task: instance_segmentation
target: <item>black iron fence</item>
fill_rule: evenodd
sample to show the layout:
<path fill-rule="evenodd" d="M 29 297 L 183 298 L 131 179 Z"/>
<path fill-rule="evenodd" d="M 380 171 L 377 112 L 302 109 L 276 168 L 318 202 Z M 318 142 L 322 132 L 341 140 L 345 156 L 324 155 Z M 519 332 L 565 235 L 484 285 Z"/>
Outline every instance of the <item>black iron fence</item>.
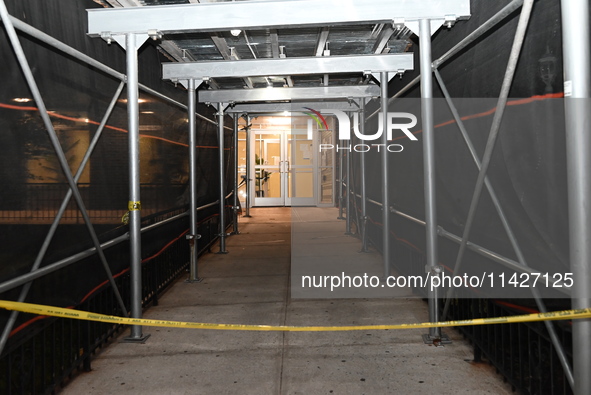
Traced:
<path fill-rule="evenodd" d="M 17 223 L 21 224 L 34 223 L 50 223 L 55 217 L 69 188 L 66 183 L 27 183 L 12 186 L 15 193 L 11 194 L 19 197 L 14 199 L 6 198 L 0 200 L 0 223 Z M 120 221 L 122 216 L 127 210 L 127 206 L 129 186 L 124 184 L 118 185 L 109 185 L 108 189 L 91 184 L 80 183 L 78 187 L 90 218 L 96 223 L 116 223 Z M 144 213 L 151 214 L 164 211 L 177 206 L 185 200 L 186 184 L 141 184 L 142 209 Z M 74 199 L 70 199 L 62 218 L 62 223 L 77 224 L 83 224 L 83 218 Z"/>
<path fill-rule="evenodd" d="M 124 326 L 107 323 L 55 318 L 45 318 L 26 316 L 27 321 L 19 322 L 20 326 L 15 328 L 6 348 L 0 358 L 0 394 L 53 394 L 78 372 L 90 370 L 91 358 L 123 330 Z M 142 267 L 143 303 L 144 308 L 158 304 L 158 297 L 182 274 L 187 271 L 189 256 L 189 245 L 184 236 L 188 231 L 186 216 L 181 217 L 142 235 L 143 244 L 150 247 L 143 255 Z M 73 308 L 111 315 L 121 315 L 122 313 L 110 286 L 106 283 L 92 290 Z M 198 230 L 202 237 L 197 241 L 200 253 L 208 250 L 219 236 L 217 205 L 199 211 L 200 220 Z M 129 243 L 122 243 L 106 251 L 111 265 L 127 266 Z M 130 301 L 130 277 L 128 268 L 114 274 L 117 285 L 126 304 Z M 142 226 L 148 226 L 186 212 L 186 207 L 143 217 Z M 63 275 L 68 276 L 68 269 L 63 269 Z"/>
<path fill-rule="evenodd" d="M 474 345 L 474 362 L 490 363 L 515 390 L 522 394 L 533 395 L 568 395 L 573 394 L 545 325 L 542 322 L 476 326 L 464 326 L 456 328 Z M 537 312 L 534 301 L 525 299 L 514 300 L 480 299 L 475 295 L 469 295 L 467 289 L 466 294 L 458 295 L 451 305 L 447 320 L 462 320 L 526 314 Z M 392 264 L 401 275 L 423 276 L 426 261 L 424 253 L 420 249 L 393 233 L 390 238 L 392 249 Z M 560 341 L 572 366 L 572 340 L 571 321 L 554 323 Z M 382 224 L 372 220 L 370 215 L 367 232 L 370 243 L 377 249 L 381 250 L 381 242 Z M 545 300 L 547 307 L 553 310 L 569 309 L 568 300 Z M 411 234 L 415 231 L 425 231 L 415 224 L 408 223 L 404 226 Z M 375 209 L 374 218 L 380 216 L 378 208 L 368 208 L 368 212 Z"/>
<path fill-rule="evenodd" d="M 474 344 L 474 362 L 489 361 L 496 369 L 513 388 L 524 394 L 573 394 L 544 324 L 540 322 L 528 323 L 459 327 L 460 332 Z M 456 299 L 450 309 L 451 317 L 458 320 L 465 319 L 505 316 L 532 312 L 531 308 L 526 306 L 532 302 L 522 300 L 516 301 L 482 299 Z M 558 335 L 572 363 L 572 334 L 569 322 L 561 322 L 556 325 Z"/>

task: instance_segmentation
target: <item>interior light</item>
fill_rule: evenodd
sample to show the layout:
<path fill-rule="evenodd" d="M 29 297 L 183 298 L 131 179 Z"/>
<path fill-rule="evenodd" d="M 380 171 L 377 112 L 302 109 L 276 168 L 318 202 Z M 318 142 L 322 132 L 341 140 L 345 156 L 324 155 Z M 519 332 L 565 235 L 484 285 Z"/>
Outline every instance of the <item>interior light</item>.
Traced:
<path fill-rule="evenodd" d="M 272 125 L 287 125 L 291 124 L 291 116 L 290 118 L 278 117 L 270 117 L 269 119 L 269 123 Z"/>
<path fill-rule="evenodd" d="M 149 100 L 144 99 L 140 99 L 142 98 L 138 99 L 138 103 L 145 103 Z M 121 99 L 120 102 L 122 103 L 126 103 L 129 101 L 126 99 Z"/>
<path fill-rule="evenodd" d="M 154 112 L 152 111 L 143 111 L 140 113 L 145 114 L 154 114 Z"/>
<path fill-rule="evenodd" d="M 287 111 L 284 111 L 283 114 L 283 116 L 287 116 L 291 115 L 291 113 Z"/>
<path fill-rule="evenodd" d="M 25 103 L 30 102 L 33 100 L 29 98 L 13 98 L 12 101 L 19 103 Z"/>
<path fill-rule="evenodd" d="M 233 29 L 229 31 L 231 32 L 230 33 L 234 36 L 236 37 L 240 35 L 241 34 L 241 30 L 237 29 Z"/>

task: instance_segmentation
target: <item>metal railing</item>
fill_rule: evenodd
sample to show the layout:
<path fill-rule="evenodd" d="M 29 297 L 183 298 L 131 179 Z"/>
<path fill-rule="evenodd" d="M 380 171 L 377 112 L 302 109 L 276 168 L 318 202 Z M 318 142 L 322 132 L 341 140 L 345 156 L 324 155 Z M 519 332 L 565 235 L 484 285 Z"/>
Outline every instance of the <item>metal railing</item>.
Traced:
<path fill-rule="evenodd" d="M 422 59 L 422 63 L 431 66 L 422 68 L 421 73 L 386 102 L 382 102 L 381 109 L 384 114 L 388 105 L 402 96 L 417 84 L 431 84 L 431 70 L 435 75 L 464 138 L 471 151 L 472 156 L 479 173 L 470 207 L 470 211 L 462 237 L 457 236 L 438 226 L 436 217 L 432 216 L 423 221 L 391 208 L 387 193 L 382 196 L 384 204 L 368 199 L 363 189 L 361 221 L 357 220 L 357 228 L 361 230 L 364 249 L 369 238 L 378 250 L 382 249 L 386 276 L 391 262 L 389 248 L 390 242 L 399 243 L 390 235 L 389 218 L 391 214 L 396 214 L 414 223 L 428 228 L 428 244 L 425 252 L 420 252 L 421 262 L 412 269 L 419 275 L 425 275 L 425 256 L 437 251 L 437 242 L 433 247 L 433 240 L 438 236 L 460 244 L 460 249 L 454 270 L 459 270 L 464 250 L 471 250 L 497 263 L 511 268 L 519 272 L 532 272 L 525 259 L 504 211 L 487 179 L 487 172 L 492 152 L 498 133 L 513 77 L 533 5 L 533 0 L 513 0 L 474 31 L 468 35 L 441 57 L 432 62 Z M 515 12 L 518 8 L 523 8 L 519 17 L 519 22 L 497 105 L 485 152 L 481 160 L 472 147 L 472 143 L 463 128 L 463 123 L 456 114 L 454 105 L 439 72 L 440 67 Z M 469 242 L 470 228 L 479 199 L 485 186 L 493 200 L 495 207 L 518 259 L 513 260 Z M 564 377 L 567 389 L 559 393 L 569 393 L 574 387 L 574 383 L 571 353 L 564 350 L 571 345 L 562 341 L 564 337 L 552 323 L 545 321 L 546 334 L 554 351 L 552 374 Z M 437 295 L 428 297 L 430 318 L 436 320 L 439 310 L 442 310 L 442 320 L 446 318 L 451 302 L 455 299 L 451 292 L 447 296 L 445 308 L 441 309 L 437 306 L 439 302 Z M 433 187 L 432 183 L 425 186 L 426 212 L 435 210 Z M 542 312 L 546 312 L 546 301 L 541 298 L 537 289 L 532 289 L 532 296 L 538 310 Z M 590 357 L 586 347 L 574 350 L 585 367 Z M 365 202 L 375 204 L 374 218 L 380 218 L 382 225 L 372 220 L 365 208 Z M 432 126 L 432 120 L 423 114 L 424 132 Z M 347 223 L 357 215 L 357 204 L 355 214 L 347 207 Z M 342 193 L 339 197 L 340 218 L 342 216 L 343 200 Z M 347 186 L 345 196 L 348 201 L 352 190 L 351 186 Z M 396 254 L 398 263 L 408 258 L 405 254 L 401 256 Z M 366 119 L 375 117 L 381 112 L 379 108 Z M 386 174 L 388 167 L 385 159 L 382 171 Z M 503 361 L 496 359 L 493 362 L 498 368 Z M 433 153 L 425 148 L 425 155 L 433 157 Z M 576 337 L 582 342 L 589 337 L 580 336 Z M 431 98 L 422 92 L 421 96 L 424 100 Z M 507 351 L 511 348 L 511 344 L 503 344 Z M 588 391 L 579 389 L 578 393 L 588 393 Z M 341 161 L 340 169 L 342 174 L 344 166 Z M 523 387 L 524 392 L 529 393 L 529 388 Z M 419 252 L 410 249 L 411 255 Z M 521 382 L 526 382 L 528 378 L 522 377 Z M 425 180 L 432 179 L 425 173 Z M 365 175 L 361 174 L 362 186 Z M 383 184 L 388 185 L 387 176 Z M 341 175 L 340 181 L 342 190 L 343 183 Z M 348 223 L 347 232 L 351 229 Z M 432 260 L 429 266 L 434 267 Z"/>
<path fill-rule="evenodd" d="M 551 340 L 543 323 L 526 323 L 456 328 L 474 345 L 474 363 L 487 362 L 494 366 L 512 387 L 520 393 L 527 394 L 572 394 L 572 390 L 563 369 L 560 365 L 558 353 Z M 450 315 L 455 320 L 504 316 L 528 313 L 534 310 L 520 306 L 513 306 L 509 303 L 487 299 L 457 299 L 450 306 Z M 572 331 L 568 323 L 558 324 L 556 329 L 560 342 L 566 347 L 568 360 L 572 362 Z M 535 302 L 531 301 L 531 306 L 535 306 Z"/>
<path fill-rule="evenodd" d="M 90 370 L 91 360 L 97 351 L 106 345 L 123 330 L 124 326 L 106 323 L 55 318 L 25 321 L 14 331 L 0 359 L 0 394 L 27 394 L 54 393 L 77 372 Z M 185 207 L 159 213 L 142 218 L 142 237 L 153 251 L 142 260 L 142 302 L 143 308 L 158 304 L 158 297 L 181 275 L 187 272 L 189 261 L 189 250 L 185 236 L 188 226 L 186 220 L 188 213 Z M 109 284 L 105 282 L 102 286 L 88 294 L 75 308 L 104 314 L 117 315 L 123 314 Z M 207 252 L 218 237 L 217 201 L 197 208 L 202 219 L 197 227 L 201 236 L 198 242 L 199 254 Z M 113 265 L 121 264 L 121 259 L 128 261 L 128 244 L 123 242 L 130 238 L 125 234 L 106 243 L 110 247 L 108 252 L 110 261 Z M 116 283 L 128 308 L 130 297 L 130 277 L 128 268 L 114 275 Z M 91 253 L 77 261 L 91 259 Z M 163 240 L 162 234 L 174 236 Z M 61 273 L 67 277 L 68 266 Z M 119 256 L 119 262 L 114 258 Z"/>
<path fill-rule="evenodd" d="M 66 183 L 29 183 L 12 186 L 19 194 L 18 199 L 0 201 L 0 224 L 50 224 L 58 213 L 61 204 L 68 191 L 69 187 Z M 89 217 L 96 223 L 103 223 L 116 224 L 121 222 L 122 217 L 127 211 L 125 205 L 127 201 L 128 185 L 110 185 L 106 188 L 100 188 L 90 184 L 80 183 L 78 185 L 82 198 L 86 205 Z M 185 184 L 141 184 L 141 190 L 144 214 L 148 215 L 167 210 L 178 205 L 178 201 L 182 200 L 183 194 L 187 187 Z M 62 223 L 73 224 L 83 224 L 84 220 L 79 209 L 74 201 L 70 201 L 67 206 L 62 217 Z"/>
<path fill-rule="evenodd" d="M 67 278 L 77 267 L 73 264 L 99 259 L 109 280 L 86 296 L 76 307 L 109 314 L 127 314 L 131 304 L 132 317 L 148 305 L 157 303 L 157 296 L 186 268 L 189 249 L 183 236 L 186 232 L 188 211 L 173 210 L 163 213 L 157 211 L 179 206 L 175 199 L 185 192 L 169 184 L 164 188 L 139 185 L 139 172 L 132 173 L 137 179 L 124 186 L 121 195 L 115 185 L 107 191 L 95 190 L 92 185 L 78 184 L 79 180 L 125 85 L 130 85 L 184 110 L 188 107 L 144 85 L 137 83 L 137 74 L 128 69 L 128 75 L 119 72 L 8 14 L 4 0 L 0 0 L 0 17 L 50 139 L 67 185 L 25 185 L 22 193 L 15 193 L 18 199 L 3 207 L 0 217 L 18 223 L 51 225 L 30 272 L 10 279 L 0 284 L 0 292 L 9 292 L 16 298 L 19 285 L 24 285 L 17 299 L 26 300 L 32 281 L 60 270 L 60 277 Z M 40 319 L 22 323 L 23 318 L 13 311 L 4 330 L 0 344 L 2 352 L 0 359 L 0 393 L 52 393 L 72 372 L 81 367 L 89 368 L 90 355 L 118 331 L 121 327 L 96 323 L 69 322 L 59 319 Z M 87 64 L 94 70 L 115 78 L 120 83 L 76 173 L 72 174 L 40 91 L 15 29 L 20 31 L 71 59 Z M 94 246 L 53 263 L 41 265 L 50 244 L 60 223 L 80 223 L 86 226 Z M 207 250 L 219 235 L 219 216 L 231 212 L 221 204 L 223 213 L 218 214 L 215 207 L 207 205 L 199 209 L 205 218 L 198 225 L 202 237 L 197 243 L 199 251 Z M 117 229 L 118 236 L 106 242 L 100 242 L 92 223 L 117 223 L 128 209 L 132 232 L 121 234 L 126 228 Z M 113 275 L 109 267 L 129 266 L 130 247 L 127 242 L 132 243 L 131 256 L 141 255 L 144 261 L 132 259 L 131 272 L 127 269 Z M 164 248 L 147 260 L 142 254 L 158 246 Z M 192 110 L 191 115 L 212 124 L 218 123 Z M 128 107 L 138 104 L 133 95 L 128 94 Z M 137 196 L 142 190 L 141 219 Z M 119 210 L 119 203 L 130 201 L 132 205 Z M 220 130 L 232 130 L 223 125 L 224 118 L 220 118 Z M 138 244 L 140 231 L 145 242 L 143 246 Z M 130 159 L 130 166 L 136 166 L 140 161 Z M 137 132 L 137 128 L 129 126 L 129 134 Z M 108 263 L 103 250 L 108 250 L 109 259 Z M 133 185 L 134 198 L 128 194 Z M 177 234 L 171 242 L 168 234 Z M 16 322 L 21 325 L 12 330 Z M 74 207 L 69 199 L 77 202 Z"/>
<path fill-rule="evenodd" d="M 455 328 L 473 344 L 474 356 L 474 363 L 490 363 L 514 389 L 523 394 L 542 394 L 571 395 L 573 391 L 560 361 L 560 352 L 564 352 L 569 364 L 572 364 L 572 330 L 568 323 L 555 324 L 554 330 L 562 350 L 556 348 L 543 322 L 479 326 L 465 326 Z M 496 317 L 537 312 L 534 299 L 522 299 L 519 305 L 496 299 L 480 299 L 477 294 L 470 294 L 471 290 L 464 290 L 462 294 L 457 294 L 450 305 L 448 319 L 461 320 Z M 423 251 L 391 236 L 390 240 L 392 256 L 397 258 L 391 262 L 401 276 L 425 276 L 426 257 Z M 368 199 L 374 209 L 375 213 L 368 213 L 366 231 L 368 242 L 378 250 L 381 250 L 383 226 L 371 217 L 380 218 L 381 203 Z M 390 213 L 396 215 L 407 223 L 406 227 L 419 226 L 424 228 L 424 221 L 392 209 Z M 545 300 L 546 304 L 558 310 L 568 308 L 568 300 L 553 301 Z M 352 214 L 352 221 L 359 227 L 359 221 Z M 456 236 L 449 240 L 458 243 L 460 238 Z M 424 295 L 421 289 L 415 289 L 416 294 Z M 354 196 L 355 206 L 357 207 L 358 196 Z M 441 305 L 440 312 L 444 311 Z"/>

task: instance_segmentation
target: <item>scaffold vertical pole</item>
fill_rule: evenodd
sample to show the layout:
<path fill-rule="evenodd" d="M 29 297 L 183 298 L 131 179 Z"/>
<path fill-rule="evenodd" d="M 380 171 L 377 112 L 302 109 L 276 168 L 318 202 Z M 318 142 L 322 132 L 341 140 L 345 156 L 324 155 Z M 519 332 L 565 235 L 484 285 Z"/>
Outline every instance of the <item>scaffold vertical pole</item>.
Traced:
<path fill-rule="evenodd" d="M 244 130 L 246 134 L 246 165 L 245 186 L 246 192 L 245 213 L 244 217 L 249 218 L 251 217 L 250 213 L 251 201 L 251 164 L 252 160 L 251 155 L 251 141 L 250 118 L 248 114 L 245 117 L 245 121 L 246 125 Z"/>
<path fill-rule="evenodd" d="M 190 272 L 188 282 L 199 282 L 198 271 L 198 238 L 199 240 L 197 221 L 197 168 L 196 147 L 197 143 L 196 138 L 196 84 L 194 79 L 189 79 L 188 84 L 188 109 L 189 131 L 189 157 L 190 211 L 190 234 L 186 235 L 190 246 Z"/>
<path fill-rule="evenodd" d="M 361 211 L 361 229 L 362 245 L 361 252 L 368 252 L 367 233 L 367 209 L 366 186 L 366 157 L 365 150 L 361 150 L 360 155 L 360 167 Z M 360 105 L 359 116 L 359 129 L 361 135 L 365 135 L 365 98 L 361 98 L 359 101 Z"/>
<path fill-rule="evenodd" d="M 383 148 L 382 155 L 382 219 L 383 227 L 382 242 L 383 246 L 382 251 L 384 271 L 384 280 L 390 275 L 390 224 L 389 191 L 388 151 L 386 147 L 388 146 L 388 135 L 387 131 L 388 119 L 388 87 L 389 81 L 388 76 L 388 72 L 380 72 L 381 94 L 381 101 L 382 129 L 383 134 L 382 137 Z"/>
<path fill-rule="evenodd" d="M 591 308 L 591 207 L 588 200 L 591 195 L 591 108 L 589 104 L 591 93 L 591 60 L 589 0 L 561 0 L 562 18 L 566 136 L 567 162 L 570 259 L 571 271 L 575 279 L 572 291 L 572 309 Z M 573 320 L 572 326 L 573 334 L 573 358 L 575 395 L 591 394 L 591 319 Z"/>
<path fill-rule="evenodd" d="M 339 161 L 339 171 L 338 176 L 339 174 L 338 187 L 338 200 L 339 214 L 337 218 L 341 220 L 344 219 L 343 214 L 344 210 L 343 203 L 343 183 L 344 171 L 343 167 L 344 165 L 343 154 L 340 149 L 342 140 L 337 137 L 337 153 Z"/>
<path fill-rule="evenodd" d="M 127 72 L 127 95 L 128 117 L 129 169 L 129 200 L 128 204 L 129 216 L 130 250 L 131 304 L 131 318 L 142 318 L 142 291 L 141 224 L 140 177 L 139 105 L 138 56 L 138 45 L 135 33 L 127 33 L 125 37 Z M 142 326 L 133 325 L 129 336 L 125 341 L 136 342 L 144 342 L 147 337 L 142 332 Z"/>
<path fill-rule="evenodd" d="M 351 235 L 351 229 L 352 225 L 351 220 L 351 194 L 352 190 L 351 173 L 351 161 L 352 141 L 350 141 L 349 149 L 347 150 L 345 167 L 346 175 L 346 185 L 345 189 L 346 197 L 345 195 L 346 223 L 346 235 Z M 351 122 L 351 128 L 353 125 Z"/>
<path fill-rule="evenodd" d="M 226 249 L 226 223 L 225 208 L 226 204 L 225 175 L 224 169 L 225 165 L 225 154 L 224 131 L 224 103 L 218 103 L 218 131 L 219 153 L 219 181 L 220 185 L 219 198 L 219 231 L 220 229 L 219 237 L 220 241 L 218 254 L 225 254 L 229 252 Z"/>
<path fill-rule="evenodd" d="M 424 178 L 425 215 L 426 229 L 426 254 L 427 262 L 425 271 L 434 277 L 439 275 L 441 269 L 438 263 L 438 244 L 436 198 L 435 146 L 433 112 L 433 84 L 432 63 L 431 22 L 427 19 L 421 19 L 419 23 L 421 87 L 421 113 L 423 133 L 423 156 Z M 439 322 L 439 297 L 437 288 L 431 288 L 427 290 L 429 309 L 429 322 Z M 441 340 L 441 328 L 430 328 L 425 341 L 431 343 Z"/>
<path fill-rule="evenodd" d="M 233 158 L 234 170 L 233 179 L 234 183 L 233 190 L 233 234 L 239 234 L 238 223 L 238 211 L 239 207 L 238 192 L 239 179 L 238 162 L 238 121 L 239 115 L 234 113 L 233 120 Z"/>

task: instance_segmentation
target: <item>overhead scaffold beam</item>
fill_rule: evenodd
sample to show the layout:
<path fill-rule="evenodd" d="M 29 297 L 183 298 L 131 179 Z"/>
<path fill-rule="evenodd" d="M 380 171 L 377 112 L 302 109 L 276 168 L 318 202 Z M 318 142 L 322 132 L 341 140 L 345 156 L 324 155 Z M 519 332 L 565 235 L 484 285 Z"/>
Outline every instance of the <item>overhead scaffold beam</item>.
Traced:
<path fill-rule="evenodd" d="M 226 110 L 227 113 L 246 114 L 274 114 L 288 112 L 308 112 L 307 108 L 313 108 L 318 111 L 325 110 L 338 110 L 346 112 L 349 111 L 356 111 L 360 108 L 352 101 L 308 101 L 302 102 L 298 101 L 297 103 L 286 102 L 274 103 L 238 103 Z"/>
<path fill-rule="evenodd" d="M 219 2 L 211 3 L 108 9 L 88 9 L 89 34 L 94 37 L 107 37 L 111 34 L 162 32 L 166 34 L 190 31 L 228 31 L 232 29 L 259 29 L 370 23 L 404 23 L 427 18 L 433 20 L 439 19 L 453 23 L 470 15 L 470 0 L 424 0 L 420 1 L 398 0 L 348 0 L 345 7 L 340 0 L 293 0 L 287 1 Z"/>
<path fill-rule="evenodd" d="M 234 89 L 212 90 L 203 90 L 199 92 L 199 101 L 207 103 L 216 103 L 221 102 L 236 103 L 266 101 L 285 101 L 304 100 L 309 101 L 354 98 L 368 97 L 371 98 L 380 96 L 380 88 L 375 85 L 362 85 L 352 86 L 309 87 L 287 88 L 276 88 Z M 257 111 L 265 107 L 261 104 Z"/>
<path fill-rule="evenodd" d="M 245 76 L 255 77 L 291 75 L 337 74 L 344 73 L 376 73 L 385 71 L 402 72 L 413 68 L 413 54 L 403 54 L 367 55 L 357 55 L 326 57 L 269 59 L 254 59 L 235 61 L 216 61 L 172 63 L 163 63 L 163 80 L 177 81 L 188 79 L 207 80 L 211 78 L 241 78 Z M 284 89 L 288 92 L 292 89 L 296 92 L 305 88 L 278 88 L 278 92 Z M 286 100 L 281 98 L 277 99 L 272 98 L 272 93 L 268 92 L 271 101 L 276 100 Z M 327 89 L 326 94 L 330 93 L 332 89 Z"/>

